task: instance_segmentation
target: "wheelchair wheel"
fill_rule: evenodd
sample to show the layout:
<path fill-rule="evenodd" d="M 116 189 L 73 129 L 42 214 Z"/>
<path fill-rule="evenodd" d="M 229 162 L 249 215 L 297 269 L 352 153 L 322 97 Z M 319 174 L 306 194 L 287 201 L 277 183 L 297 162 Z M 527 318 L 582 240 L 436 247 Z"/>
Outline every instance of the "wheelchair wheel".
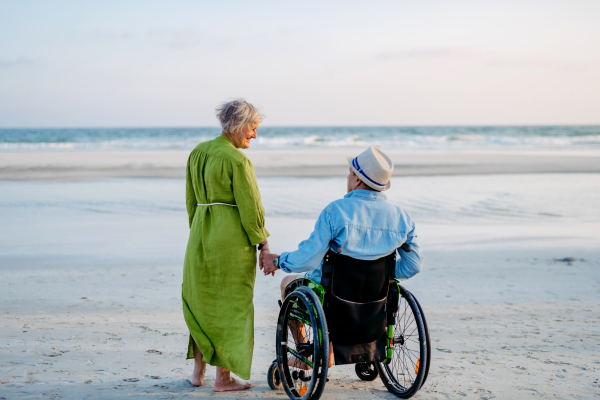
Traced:
<path fill-rule="evenodd" d="M 387 364 L 383 363 L 376 363 L 377 371 L 388 391 L 401 398 L 410 398 L 419 390 L 423 382 L 427 369 L 427 340 L 424 323 L 418 306 L 410 292 L 405 290 L 400 293 L 399 306 L 395 321 L 393 343 L 393 353 L 391 361 Z"/>
<path fill-rule="evenodd" d="M 411 296 L 417 305 L 421 316 L 424 327 L 426 340 L 427 354 L 427 359 L 424 376 L 423 380 L 421 384 L 421 388 L 425 383 L 426 379 L 427 379 L 430 367 L 431 351 L 431 345 L 429 333 L 425 315 L 417 299 L 411 294 Z"/>
<path fill-rule="evenodd" d="M 322 307 L 316 295 L 309 288 L 301 287 L 288 294 L 282 305 L 278 320 L 276 337 L 277 363 L 281 384 L 287 395 L 293 400 L 316 400 L 320 398 L 326 383 L 329 360 L 329 339 L 325 317 Z"/>
<path fill-rule="evenodd" d="M 367 363 L 359 363 L 355 364 L 355 371 L 357 375 L 361 380 L 366 381 L 372 381 L 376 379 L 378 375 L 378 373 L 374 364 L 374 363 L 369 362 Z"/>

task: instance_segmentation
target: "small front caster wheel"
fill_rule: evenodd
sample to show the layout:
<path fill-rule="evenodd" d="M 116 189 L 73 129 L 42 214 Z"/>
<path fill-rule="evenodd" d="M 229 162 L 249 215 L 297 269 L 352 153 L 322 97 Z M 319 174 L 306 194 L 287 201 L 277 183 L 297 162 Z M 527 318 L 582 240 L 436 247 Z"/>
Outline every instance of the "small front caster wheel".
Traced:
<path fill-rule="evenodd" d="M 267 376 L 268 383 L 269 387 L 273 390 L 281 390 L 282 388 L 282 384 L 281 382 L 277 364 L 277 360 L 273 361 L 269 368 Z"/>

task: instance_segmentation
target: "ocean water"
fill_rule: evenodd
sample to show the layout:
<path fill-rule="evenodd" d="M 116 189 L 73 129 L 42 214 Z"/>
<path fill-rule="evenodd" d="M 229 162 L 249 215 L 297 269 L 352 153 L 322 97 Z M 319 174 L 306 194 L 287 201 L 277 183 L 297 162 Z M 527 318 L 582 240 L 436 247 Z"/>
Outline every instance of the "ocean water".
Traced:
<path fill-rule="evenodd" d="M 258 137 L 252 144 L 253 149 L 293 149 L 366 147 L 372 145 L 385 149 L 404 150 L 517 150 L 534 151 L 538 150 L 581 151 L 600 150 L 600 126 L 438 126 L 434 127 L 260 127 Z M 192 127 L 188 128 L 92 128 L 44 129 L 38 128 L 0 129 L 0 152 L 47 151 L 189 151 L 200 142 L 212 139 L 221 132 L 218 127 Z"/>

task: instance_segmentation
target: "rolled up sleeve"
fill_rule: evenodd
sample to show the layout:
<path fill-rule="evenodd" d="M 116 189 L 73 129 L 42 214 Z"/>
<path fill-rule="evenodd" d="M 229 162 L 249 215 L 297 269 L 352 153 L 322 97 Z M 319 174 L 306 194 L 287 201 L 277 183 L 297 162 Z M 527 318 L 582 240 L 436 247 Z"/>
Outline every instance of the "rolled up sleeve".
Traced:
<path fill-rule="evenodd" d="M 232 184 L 235 201 L 238 208 L 243 227 L 252 245 L 255 245 L 262 242 L 270 235 L 265 226 L 264 209 L 259 191 L 253 166 L 248 159 L 244 159 L 234 167 Z"/>
<path fill-rule="evenodd" d="M 310 271 L 318 267 L 329 248 L 329 245 L 334 236 L 332 230 L 331 217 L 327 207 L 321 213 L 309 238 L 300 243 L 297 250 L 292 252 L 283 252 L 280 257 L 280 267 L 284 272 L 291 273 L 297 273 Z"/>
<path fill-rule="evenodd" d="M 407 279 L 413 277 L 421 271 L 423 266 L 423 254 L 416 240 L 417 236 L 415 227 L 413 222 L 412 228 L 407 237 L 406 243 L 411 247 L 411 252 L 405 252 L 400 248 L 398 249 L 399 259 L 396 260 L 395 274 L 396 279 Z"/>

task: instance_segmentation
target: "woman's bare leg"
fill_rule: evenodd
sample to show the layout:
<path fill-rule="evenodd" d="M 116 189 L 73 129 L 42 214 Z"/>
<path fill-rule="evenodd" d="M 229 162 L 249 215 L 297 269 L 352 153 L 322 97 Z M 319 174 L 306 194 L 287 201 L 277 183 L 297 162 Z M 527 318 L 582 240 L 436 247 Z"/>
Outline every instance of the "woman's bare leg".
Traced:
<path fill-rule="evenodd" d="M 241 382 L 235 379 L 230 376 L 230 371 L 224 368 L 220 367 L 216 367 L 216 380 L 213 389 L 216 392 L 230 391 L 243 390 L 251 388 L 253 386 L 248 382 Z"/>
<path fill-rule="evenodd" d="M 191 384 L 195 386 L 203 386 L 204 380 L 206 369 L 206 364 L 203 360 L 203 356 L 201 352 L 197 346 L 195 341 L 193 345 L 194 351 L 194 370 L 192 374 L 188 379 Z"/>

